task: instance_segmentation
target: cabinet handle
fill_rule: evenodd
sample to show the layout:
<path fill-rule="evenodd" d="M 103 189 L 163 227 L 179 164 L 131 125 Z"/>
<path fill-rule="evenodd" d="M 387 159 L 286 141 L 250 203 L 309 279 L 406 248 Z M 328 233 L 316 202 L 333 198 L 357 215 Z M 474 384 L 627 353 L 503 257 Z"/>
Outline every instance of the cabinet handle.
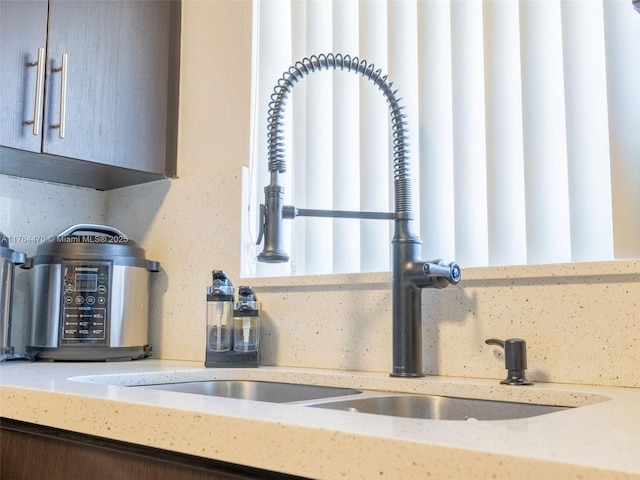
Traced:
<path fill-rule="evenodd" d="M 33 120 L 27 121 L 26 124 L 33 125 L 33 135 L 39 135 L 40 133 L 41 122 L 39 112 L 40 114 L 40 107 L 42 100 L 42 89 L 44 70 L 44 48 L 38 48 L 37 61 L 27 64 L 30 66 L 36 66 L 36 87 L 34 103 L 34 109 Z"/>
<path fill-rule="evenodd" d="M 64 53 L 62 56 L 62 63 L 61 67 L 53 69 L 54 72 L 61 72 L 61 82 L 60 105 L 60 116 L 59 123 L 51 126 L 51 128 L 59 128 L 59 138 L 64 139 L 65 135 L 66 113 L 66 101 L 67 79 L 67 64 L 68 54 Z"/>

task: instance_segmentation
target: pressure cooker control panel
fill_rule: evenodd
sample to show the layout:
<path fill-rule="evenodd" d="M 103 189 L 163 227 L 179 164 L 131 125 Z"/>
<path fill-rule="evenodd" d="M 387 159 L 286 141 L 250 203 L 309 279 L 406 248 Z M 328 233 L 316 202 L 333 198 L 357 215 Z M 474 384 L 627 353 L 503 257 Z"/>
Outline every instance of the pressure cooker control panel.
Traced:
<path fill-rule="evenodd" d="M 108 328 L 111 282 L 111 264 L 107 262 L 65 261 L 62 265 L 62 286 L 61 327 L 60 344 L 76 344 L 89 343 L 93 345 L 108 345 Z"/>

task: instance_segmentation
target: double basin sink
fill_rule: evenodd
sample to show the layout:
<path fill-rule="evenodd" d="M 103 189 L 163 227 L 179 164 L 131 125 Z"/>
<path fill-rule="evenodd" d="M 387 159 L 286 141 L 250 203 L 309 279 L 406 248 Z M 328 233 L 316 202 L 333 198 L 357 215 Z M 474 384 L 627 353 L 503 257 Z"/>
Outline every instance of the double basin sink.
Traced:
<path fill-rule="evenodd" d="M 293 404 L 308 407 L 338 410 L 361 413 L 420 419 L 463 421 L 509 420 L 543 415 L 564 410 L 572 407 L 503 401 L 387 392 L 315 385 L 275 382 L 248 380 L 211 380 L 177 383 L 139 385 L 132 388 L 139 388 L 160 390 L 191 394 L 268 402 Z"/>

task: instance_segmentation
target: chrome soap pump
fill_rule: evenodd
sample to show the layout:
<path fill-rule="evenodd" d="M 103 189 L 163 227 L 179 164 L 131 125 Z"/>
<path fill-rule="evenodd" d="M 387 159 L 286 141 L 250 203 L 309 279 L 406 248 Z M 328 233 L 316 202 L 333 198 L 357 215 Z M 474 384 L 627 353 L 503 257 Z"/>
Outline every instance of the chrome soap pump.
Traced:
<path fill-rule="evenodd" d="M 258 367 L 259 363 L 259 304 L 251 287 L 240 286 L 238 302 L 234 302 L 235 291 L 231 281 L 224 271 L 214 270 L 212 274 L 214 284 L 207 289 L 207 333 L 205 367 Z"/>

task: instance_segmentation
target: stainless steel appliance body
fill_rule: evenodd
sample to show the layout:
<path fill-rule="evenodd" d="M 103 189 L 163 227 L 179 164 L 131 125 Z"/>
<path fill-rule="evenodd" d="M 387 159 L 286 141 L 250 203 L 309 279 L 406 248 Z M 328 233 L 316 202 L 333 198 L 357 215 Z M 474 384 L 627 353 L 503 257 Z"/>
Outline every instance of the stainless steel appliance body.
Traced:
<path fill-rule="evenodd" d="M 115 228 L 101 225 L 83 224 L 71 227 L 60 234 L 55 241 L 40 245 L 34 257 L 28 258 L 23 268 L 31 269 L 31 297 L 29 319 L 29 335 L 25 352 L 39 359 L 84 361 L 127 360 L 146 357 L 150 352 L 149 339 L 150 273 L 159 271 L 159 263 L 145 259 L 144 251 Z M 83 235 L 78 232 L 90 232 Z"/>
<path fill-rule="evenodd" d="M 16 252 L 9 248 L 9 243 L 8 238 L 0 231 L 0 362 L 13 354 L 13 348 L 10 344 L 11 322 L 11 316 L 13 292 L 14 266 L 25 262 L 26 258 L 25 253 Z"/>

